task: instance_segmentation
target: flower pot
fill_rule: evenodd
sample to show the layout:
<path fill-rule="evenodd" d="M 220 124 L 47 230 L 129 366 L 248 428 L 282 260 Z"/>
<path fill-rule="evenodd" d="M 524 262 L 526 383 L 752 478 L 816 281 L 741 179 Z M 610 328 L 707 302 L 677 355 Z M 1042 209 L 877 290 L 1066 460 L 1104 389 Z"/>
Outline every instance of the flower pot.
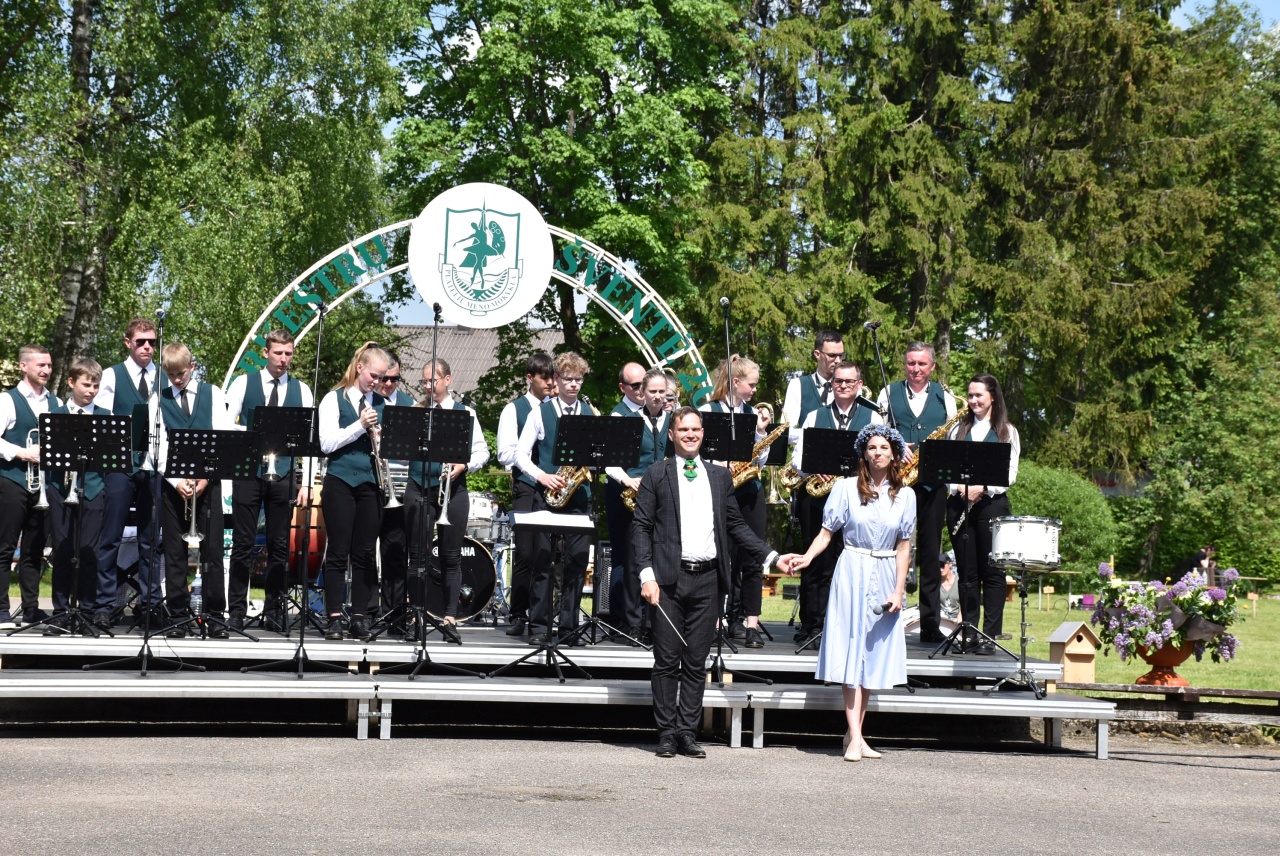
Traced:
<path fill-rule="evenodd" d="M 1166 686 L 1189 686 L 1189 682 L 1175 673 L 1175 669 L 1188 659 L 1194 652 L 1194 644 L 1188 643 L 1181 646 L 1166 644 L 1159 649 L 1151 650 L 1144 646 L 1137 646 L 1136 653 L 1147 663 L 1153 667 L 1150 671 L 1136 679 L 1135 683 L 1141 685 Z"/>

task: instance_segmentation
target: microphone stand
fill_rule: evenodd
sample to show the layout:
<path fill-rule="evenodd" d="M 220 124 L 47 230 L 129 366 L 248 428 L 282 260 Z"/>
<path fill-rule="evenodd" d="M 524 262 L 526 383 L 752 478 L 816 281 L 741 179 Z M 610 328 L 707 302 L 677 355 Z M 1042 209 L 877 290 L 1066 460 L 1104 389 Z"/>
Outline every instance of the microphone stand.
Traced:
<path fill-rule="evenodd" d="M 723 316 L 725 336 L 727 365 L 726 373 L 727 387 L 729 395 L 728 409 L 730 414 L 734 413 L 733 394 L 733 355 L 730 342 L 730 323 L 729 318 L 730 302 L 728 297 L 722 296 L 719 301 L 723 311 Z M 731 414 L 730 420 L 731 438 L 731 444 L 736 441 L 736 428 Z"/>
<path fill-rule="evenodd" d="M 879 322 L 868 322 L 863 326 L 871 332 L 877 363 L 882 379 L 882 389 L 886 390 L 886 400 L 885 413 L 881 415 L 886 417 L 886 422 L 890 427 L 897 428 L 897 421 L 892 409 L 891 398 L 887 392 L 889 386 L 878 339 Z"/>
<path fill-rule="evenodd" d="M 302 553 L 299 572 L 302 592 L 302 617 L 299 621 L 299 635 L 294 654 L 291 658 L 241 668 L 242 674 L 254 671 L 279 671 L 281 666 L 288 666 L 295 670 L 296 677 L 302 680 L 308 666 L 318 671 L 341 673 L 354 673 L 351 669 L 338 664 L 310 659 L 305 648 L 305 638 L 308 620 L 311 613 L 308 576 L 312 499 L 311 486 L 307 485 L 307 499 L 303 506 Z M 318 305 L 318 319 L 316 345 L 316 353 L 313 370 L 313 404 L 308 439 L 317 436 L 318 403 L 315 399 L 318 387 L 324 320 L 329 308 L 322 300 Z M 298 465 L 305 470 L 300 459 Z"/>
<path fill-rule="evenodd" d="M 97 664 L 83 665 L 84 670 L 108 669 L 137 662 L 142 677 L 147 675 L 149 661 L 174 666 L 174 671 L 191 670 L 204 672 L 205 666 L 186 663 L 178 659 L 154 657 L 150 647 L 150 640 L 153 634 L 151 621 L 153 609 L 159 606 L 151 603 L 153 592 L 160 587 L 156 577 L 156 565 L 155 552 L 159 547 L 159 521 L 162 510 L 161 497 L 162 481 L 159 469 L 159 445 L 161 418 L 159 395 L 160 368 L 157 364 L 156 381 L 145 404 L 149 405 L 151 396 L 156 397 L 156 411 L 153 419 L 149 453 L 153 463 L 152 479 L 153 486 L 150 554 L 147 566 L 139 570 L 147 575 L 148 582 L 146 595 L 143 599 L 142 644 L 137 655 Z M 156 310 L 156 328 L 157 338 L 152 364 L 156 365 L 154 355 L 163 353 L 163 338 L 165 310 Z"/>

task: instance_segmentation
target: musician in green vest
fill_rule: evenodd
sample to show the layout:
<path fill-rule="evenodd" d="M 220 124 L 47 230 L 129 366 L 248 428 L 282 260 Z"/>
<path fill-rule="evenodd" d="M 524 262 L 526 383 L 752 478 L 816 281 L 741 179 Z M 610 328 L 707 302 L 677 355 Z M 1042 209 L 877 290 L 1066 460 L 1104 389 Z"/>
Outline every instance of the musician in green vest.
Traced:
<path fill-rule="evenodd" d="M 789 381 L 783 403 L 783 410 L 791 427 L 789 434 L 789 443 L 794 446 L 798 442 L 801 426 L 810 413 L 830 404 L 834 391 L 831 383 L 835 369 L 845 358 L 845 350 L 840 332 L 825 328 L 816 334 L 813 352 L 817 367 L 813 373 L 793 378 Z M 816 529 L 810 534 L 802 534 L 805 543 L 810 543 L 817 533 Z"/>
<path fill-rule="evenodd" d="M 967 624 L 977 625 L 981 604 L 982 632 L 993 639 L 1001 635 L 1006 594 L 1005 569 L 991 565 L 992 536 L 991 520 L 1011 514 L 1006 490 L 1016 481 L 1020 456 L 1020 438 L 1017 430 L 1009 421 L 999 381 L 991 374 L 975 374 L 968 383 L 968 413 L 950 430 L 948 439 L 977 442 L 1008 443 L 1011 447 L 1007 486 L 954 484 L 949 486 L 950 496 L 947 503 L 947 521 L 952 533 L 952 543 L 956 550 L 962 614 Z M 994 643 L 981 641 L 966 630 L 963 646 L 966 652 L 990 655 L 995 653 Z"/>
<path fill-rule="evenodd" d="M 58 472 L 49 481 L 48 491 L 50 528 L 52 533 L 51 578 L 53 616 L 44 635 L 60 635 L 70 627 L 67 614 L 73 589 L 80 610 L 92 610 L 97 598 L 97 552 L 105 502 L 103 477 L 99 472 L 88 471 L 83 474 L 75 474 L 73 486 L 71 473 Z M 81 358 L 73 363 L 68 373 L 69 397 L 65 404 L 52 406 L 49 412 L 78 415 L 92 415 L 96 413 L 94 398 L 98 392 L 103 372 L 101 366 L 93 359 Z M 78 537 L 76 531 L 77 516 L 79 528 Z"/>
<path fill-rule="evenodd" d="M 384 507 L 378 541 L 379 569 L 379 583 L 369 607 L 371 615 L 389 616 L 396 607 L 406 604 L 405 582 L 408 567 L 405 504 L 389 508 Z M 403 377 L 399 354 L 389 347 L 386 351 L 390 359 L 389 367 L 376 386 L 376 390 L 385 400 L 384 407 L 413 407 L 418 403 L 412 396 L 398 388 Z M 403 631 L 404 625 L 399 621 L 398 626 L 392 630 Z M 405 610 L 401 610 L 393 620 L 399 619 Z"/>
<path fill-rule="evenodd" d="M 28 484 L 28 471 L 37 472 L 40 460 L 38 417 L 60 403 L 47 389 L 52 364 L 49 350 L 42 345 L 28 344 L 18 350 L 18 365 L 22 378 L 15 387 L 0 394 L 0 627 L 13 627 L 15 623 L 10 611 L 9 590 L 13 557 L 21 541 L 21 555 L 18 567 L 23 623 L 37 623 L 49 617 L 39 608 L 38 600 L 45 542 L 46 511 L 38 508 L 39 492 L 37 484 Z"/>
<path fill-rule="evenodd" d="M 808 413 L 800 426 L 799 437 L 792 456 L 792 467 L 805 475 L 802 465 L 805 429 L 813 428 L 849 431 L 855 434 L 871 422 L 872 411 L 855 403 L 863 385 L 861 368 L 851 362 L 843 361 L 837 364 L 830 382 L 833 393 L 832 402 Z M 794 638 L 797 643 L 802 643 L 823 630 L 830 587 L 836 564 L 843 549 L 843 539 L 834 538 L 824 551 L 815 558 L 801 573 L 799 597 L 800 627 Z M 829 493 L 815 498 L 806 487 L 798 490 L 798 511 L 802 525 L 820 529 Z M 829 486 L 833 476 L 825 474 L 813 477 Z"/>
<path fill-rule="evenodd" d="M 471 415 L 470 451 L 466 462 L 441 463 L 416 461 L 410 463 L 404 501 L 411 576 L 409 594 L 411 603 L 427 605 L 422 601 L 427 586 L 439 585 L 439 602 L 443 603 L 442 636 L 448 643 L 463 644 L 456 628 L 457 611 L 462 583 L 462 551 L 471 501 L 467 488 L 467 473 L 477 471 L 489 461 L 489 450 L 474 410 L 453 397 L 450 390 L 452 379 L 450 366 L 444 359 L 437 359 L 422 368 L 422 387 L 429 397 L 422 405 L 445 410 L 464 410 Z M 433 528 L 442 513 L 445 519 L 439 529 L 440 573 L 438 580 L 428 570 L 425 579 L 420 571 L 429 569 Z M 447 506 L 443 506 L 441 479 L 446 465 L 448 469 L 445 479 L 449 496 Z M 414 639 L 418 629 L 410 624 L 407 638 Z"/>
<path fill-rule="evenodd" d="M 907 460 L 919 453 L 920 444 L 957 412 L 954 399 L 941 384 L 929 379 L 936 366 L 934 347 L 928 343 L 916 341 L 908 344 L 904 359 L 905 379 L 891 384 L 880 393 L 877 403 L 885 413 L 872 419 L 876 422 L 887 421 L 899 430 L 907 444 Z M 938 559 L 947 492 L 944 486 L 924 483 L 919 479 L 913 487 L 917 503 L 916 561 L 918 572 L 920 621 L 920 641 L 925 644 L 937 644 L 945 638 L 939 628 L 939 593 L 941 577 Z"/>
<path fill-rule="evenodd" d="M 159 607 L 160 587 L 153 563 L 152 526 L 156 475 L 151 454 L 152 444 L 148 440 L 147 449 L 133 452 L 130 471 L 105 473 L 104 480 L 106 498 L 97 561 L 99 578 L 93 619 L 96 626 L 109 629 L 118 587 L 127 575 L 117 564 L 124 530 L 132 507 L 135 513 L 138 560 L 137 584 L 140 598 L 134 617 L 140 622 L 142 609 Z M 154 322 L 146 318 L 135 318 L 130 321 L 123 339 L 128 355 L 125 360 L 106 369 L 94 402 L 97 411 L 140 420 L 149 437 L 155 421 L 155 397 L 159 388 L 158 369 L 154 360 L 158 332 Z M 157 626 L 164 619 L 158 615 Z"/>
<path fill-rule="evenodd" d="M 261 624 L 265 630 L 283 632 L 291 518 L 294 507 L 303 508 L 309 504 L 312 467 L 311 458 L 277 457 L 270 473 L 266 472 L 266 460 L 254 479 L 234 480 L 232 490 L 232 520 L 233 538 L 229 569 L 228 607 L 230 628 L 243 632 L 247 612 L 250 581 L 250 561 L 260 513 L 264 517 L 267 554 L 264 581 L 265 601 Z M 295 352 L 295 339 L 288 330 L 271 330 L 264 338 L 263 356 L 266 364 L 262 369 L 235 377 L 226 392 L 228 420 L 244 430 L 252 430 L 257 407 L 312 407 L 314 403 L 312 389 L 289 371 Z M 312 548 L 318 559 L 319 549 L 313 541 Z"/>
<path fill-rule="evenodd" d="M 525 368 L 527 392 L 507 404 L 501 413 L 496 433 L 497 454 L 499 462 L 512 474 L 512 511 L 525 512 L 534 510 L 538 492 L 534 479 L 523 477 L 515 460 L 519 438 L 529 415 L 547 399 L 554 384 L 554 366 L 552 358 L 543 351 L 528 356 Z M 535 542 L 533 534 L 523 532 L 513 533 L 513 551 L 508 598 L 510 622 L 507 635 L 519 636 L 526 633 Z"/>
<path fill-rule="evenodd" d="M 166 604 L 170 618 L 178 623 L 166 632 L 170 638 L 183 638 L 190 628 L 181 620 L 192 618 L 188 577 L 188 542 L 184 539 L 193 529 L 202 536 L 198 550 L 203 589 L 203 614 L 216 620 L 207 627 L 210 638 L 227 638 L 228 632 L 222 622 L 226 608 L 225 579 L 223 563 L 224 523 L 221 483 L 219 479 L 169 477 L 167 472 L 162 487 L 162 542 L 165 561 Z M 232 430 L 221 388 L 195 378 L 196 363 L 187 345 L 175 342 L 164 345 L 162 367 L 169 382 L 161 391 L 159 404 L 165 431 L 182 430 Z M 161 471 L 166 471 L 175 449 L 166 437 Z"/>
<path fill-rule="evenodd" d="M 629 531 L 632 516 L 621 499 L 625 484 L 615 477 L 606 477 L 604 487 L 604 495 L 607 527 L 611 550 L 611 567 L 608 574 L 608 598 L 609 610 L 601 616 L 613 626 L 624 630 L 627 626 L 622 594 L 628 553 Z M 610 412 L 610 416 L 633 416 L 645 408 L 643 383 L 646 372 L 643 366 L 635 362 L 627 362 L 618 373 L 618 388 L 622 397 Z M 603 582 L 604 576 L 597 573 L 597 579 Z M 623 473 L 621 469 L 613 468 L 614 473 Z"/>
<path fill-rule="evenodd" d="M 377 569 L 374 554 L 385 498 L 381 493 L 375 471 L 374 454 L 385 399 L 376 392 L 376 385 L 391 363 L 387 353 L 370 341 L 356 351 L 341 381 L 321 400 L 318 413 L 320 448 L 329 460 L 322 490 L 328 539 L 324 568 L 325 611 L 328 617 L 324 638 L 337 641 L 343 638 L 342 615 L 347 562 L 351 562 L 351 618 L 348 632 L 353 639 L 367 640 L 371 634 L 367 614 L 372 592 L 377 584 Z"/>
<path fill-rule="evenodd" d="M 618 504 L 622 511 L 618 518 L 610 517 L 610 531 L 614 560 L 614 577 L 611 582 L 612 623 L 628 635 L 617 640 L 632 645 L 645 641 L 647 631 L 644 625 L 647 611 L 640 595 L 639 568 L 634 566 L 630 544 L 630 531 L 633 513 L 628 510 L 622 498 L 622 491 L 629 490 L 638 493 L 641 478 L 650 465 L 673 454 L 668 438 L 668 415 L 666 411 L 667 377 L 662 368 L 653 368 L 639 379 L 644 401 L 642 409 L 620 412 L 621 403 L 612 415 L 642 418 L 645 424 L 636 465 L 628 468 L 606 468 L 609 483 L 619 485 Z"/>
<path fill-rule="evenodd" d="M 559 422 L 566 415 L 599 415 L 580 392 L 584 378 L 590 369 L 585 359 L 573 352 L 566 352 L 555 357 L 555 379 L 557 394 L 531 412 L 521 433 L 517 448 L 517 465 L 521 471 L 521 478 L 530 480 L 542 489 L 535 507 L 561 514 L 587 515 L 591 492 L 590 478 L 573 490 L 564 504 L 554 508 L 547 505 L 547 494 L 568 490 L 570 484 L 552 462 Z M 540 533 L 535 539 L 535 559 L 530 594 L 529 645 L 542 646 L 548 633 L 556 632 L 551 577 L 553 572 L 551 538 Z M 559 611 L 559 635 L 568 635 L 575 627 L 584 584 L 591 540 L 588 534 L 565 535 L 565 559 Z"/>

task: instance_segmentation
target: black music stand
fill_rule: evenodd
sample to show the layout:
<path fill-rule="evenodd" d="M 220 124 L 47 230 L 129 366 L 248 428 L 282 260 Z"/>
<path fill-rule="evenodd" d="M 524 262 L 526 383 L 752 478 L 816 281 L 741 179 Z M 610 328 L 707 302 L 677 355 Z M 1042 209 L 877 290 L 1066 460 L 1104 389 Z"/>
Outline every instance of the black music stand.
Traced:
<path fill-rule="evenodd" d="M 254 477 L 261 462 L 259 450 L 262 437 L 255 431 L 186 429 L 171 429 L 168 433 L 169 453 L 164 477 L 197 480 L 220 481 L 224 479 L 241 480 Z M 193 616 L 202 639 L 208 639 L 208 624 L 213 623 L 256 642 L 256 638 L 243 631 L 231 627 L 224 618 L 207 615 L 202 600 L 200 612 Z M 206 506 L 204 538 L 213 538 L 213 502 L 223 503 L 220 489 L 217 496 L 210 495 Z M 203 569 L 203 539 L 196 548 L 199 568 Z M 191 619 L 181 619 L 169 627 L 179 627 Z M 220 541 L 225 537 L 221 531 L 217 535 Z"/>
<path fill-rule="evenodd" d="M 637 465 L 644 429 L 644 420 L 580 415 L 561 417 L 557 432 L 553 460 L 557 466 L 590 467 L 593 471 L 591 483 L 595 488 L 595 473 L 608 467 L 630 468 Z M 591 615 L 579 608 L 586 619 L 555 644 L 572 646 L 579 639 L 595 644 L 601 641 L 596 632 L 604 632 L 604 638 L 626 637 L 640 645 L 640 641 L 600 618 L 598 608 L 599 598 L 593 594 L 593 606 Z M 601 553 L 598 529 L 599 505 L 603 491 L 594 490 L 589 514 L 593 527 L 596 561 L 600 561 Z M 549 626 L 548 639 L 552 636 Z"/>
<path fill-rule="evenodd" d="M 755 440 L 755 431 L 759 416 L 754 414 L 705 411 L 701 413 L 704 435 L 700 455 L 705 461 L 751 462 Z"/>
<path fill-rule="evenodd" d="M 518 512 L 513 515 L 513 532 L 520 530 L 551 535 L 581 534 L 585 531 L 595 531 L 595 525 L 588 515 L 561 515 L 545 510 L 531 512 Z M 591 675 L 575 663 L 559 649 L 558 637 L 551 625 L 553 617 L 549 617 L 545 642 L 532 651 L 490 673 L 489 677 L 495 677 L 546 652 L 546 664 L 553 669 L 560 683 L 565 682 L 561 661 L 585 679 L 591 680 Z M 549 576 L 546 585 L 553 585 L 553 579 Z"/>
<path fill-rule="evenodd" d="M 40 415 L 40 469 L 46 473 L 74 473 L 83 487 L 86 472 L 91 470 L 102 473 L 128 471 L 130 467 L 130 417 L 97 414 L 91 415 L 45 413 Z M 102 632 L 83 616 L 78 599 L 80 576 L 80 512 L 77 506 L 72 512 L 72 581 L 68 610 L 68 633 L 83 632 L 96 638 Z M 47 619 L 9 632 L 9 636 L 49 624 Z"/>
<path fill-rule="evenodd" d="M 383 409 L 380 446 L 383 459 L 441 464 L 441 485 L 446 484 L 444 466 L 469 461 L 471 453 L 472 414 L 464 409 L 389 407 Z M 415 645 L 415 657 L 413 661 L 379 669 L 379 674 L 396 674 L 407 671 L 410 680 L 414 680 L 424 669 L 435 668 L 451 673 L 483 678 L 483 673 L 433 661 L 426 646 L 427 624 L 447 638 L 440 622 L 425 609 L 427 576 L 433 545 L 437 539 L 440 525 L 447 525 L 448 504 L 442 503 L 439 515 L 432 525 L 431 539 L 427 540 L 426 515 L 427 495 L 420 493 L 417 500 L 419 513 L 418 550 L 419 562 L 409 569 L 408 585 L 412 585 L 417 593 L 417 603 L 406 608 L 411 615 L 412 632 L 407 640 Z M 398 604 L 379 620 L 382 626 L 371 632 L 370 641 L 374 641 L 407 611 L 404 604 Z M 440 555 L 441 571 L 443 575 L 443 555 Z"/>
<path fill-rule="evenodd" d="M 801 469 L 808 474 L 828 475 L 841 478 L 857 477 L 859 468 L 859 458 L 856 451 L 857 433 L 848 430 L 811 428 L 804 428 Z M 824 630 L 813 634 L 795 649 L 796 655 L 819 644 Z"/>
<path fill-rule="evenodd" d="M 260 451 L 265 480 L 272 481 L 272 471 L 267 465 L 270 454 L 280 458 L 290 458 L 301 476 L 302 459 L 323 456 L 319 446 L 317 409 L 310 407 L 260 406 L 255 409 L 252 429 L 261 437 Z M 310 601 L 309 558 L 311 518 L 310 490 L 303 515 L 302 564 L 299 586 L 300 600 L 290 597 L 288 584 L 289 562 L 287 558 L 284 602 L 279 604 L 286 639 L 291 633 L 287 606 L 294 606 L 299 616 L 300 633 L 304 633 L 309 623 L 320 633 L 324 632 L 313 612 L 305 605 Z M 264 609 L 247 624 L 265 628 L 265 617 L 268 611 L 264 602 Z"/>
<path fill-rule="evenodd" d="M 1007 486 L 1011 447 L 1009 443 L 993 443 L 952 440 L 927 440 L 921 445 L 918 483 L 938 485 L 940 490 L 949 484 Z M 930 659 L 941 653 L 946 654 L 954 647 L 964 648 L 955 641 L 959 638 L 979 638 L 1002 650 L 1016 660 L 1017 656 L 982 631 L 969 620 L 973 616 L 968 616 L 928 655 Z M 966 553 L 968 533 L 966 529 L 962 548 Z"/>

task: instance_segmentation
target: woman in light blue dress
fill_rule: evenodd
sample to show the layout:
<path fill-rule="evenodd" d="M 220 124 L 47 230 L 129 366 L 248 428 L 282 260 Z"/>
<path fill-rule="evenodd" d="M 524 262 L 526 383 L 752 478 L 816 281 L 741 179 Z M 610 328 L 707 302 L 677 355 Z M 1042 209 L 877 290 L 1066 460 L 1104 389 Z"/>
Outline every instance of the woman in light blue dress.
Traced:
<path fill-rule="evenodd" d="M 849 731 L 845 739 L 845 760 L 850 761 L 881 757 L 864 740 L 861 733 L 870 689 L 887 689 L 907 681 L 905 640 L 900 611 L 905 601 L 905 585 L 910 557 L 910 537 L 916 522 L 915 492 L 902 486 L 897 466 L 906 446 L 898 431 L 883 425 L 869 425 L 860 432 L 855 445 L 861 465 L 858 477 L 839 480 L 831 492 L 824 513 L 822 528 L 805 555 L 793 564 L 792 571 L 803 568 L 826 548 L 836 531 L 844 539 L 844 548 L 835 570 L 829 597 L 826 622 L 815 676 L 825 682 L 842 684 Z"/>

